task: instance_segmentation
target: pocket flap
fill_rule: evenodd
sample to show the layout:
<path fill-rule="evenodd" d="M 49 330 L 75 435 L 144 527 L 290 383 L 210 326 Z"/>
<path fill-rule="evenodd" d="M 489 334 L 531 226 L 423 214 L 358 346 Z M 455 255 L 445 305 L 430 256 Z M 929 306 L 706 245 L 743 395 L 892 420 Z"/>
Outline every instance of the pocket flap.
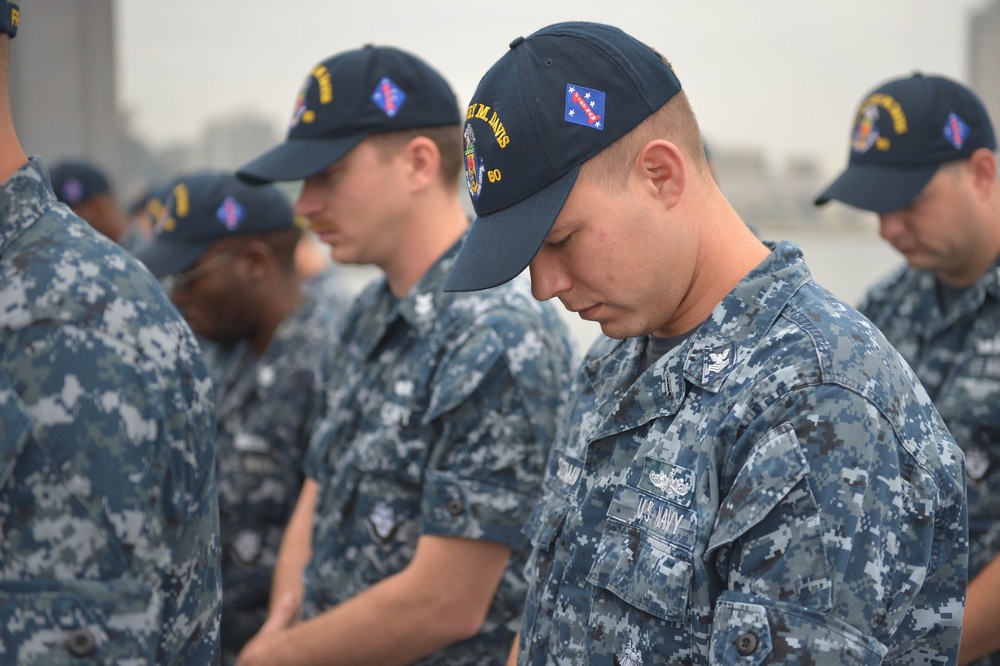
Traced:
<path fill-rule="evenodd" d="M 809 472 L 809 467 L 792 426 L 788 423 L 783 423 L 770 431 L 754 446 L 736 477 L 719 509 L 706 554 L 737 539 L 766 516 Z"/>
<path fill-rule="evenodd" d="M 609 519 L 603 534 L 587 582 L 608 590 L 633 607 L 662 619 L 673 621 L 684 621 L 692 577 L 692 556 L 690 552 L 650 534 L 634 525 L 628 525 Z"/>
<path fill-rule="evenodd" d="M 38 659 L 38 663 L 67 664 L 92 663 L 154 663 L 161 630 L 156 605 L 150 588 L 135 580 L 41 580 L 0 582 L 0 661 Z"/>
<path fill-rule="evenodd" d="M 0 372 L 0 491 L 4 488 L 13 471 L 29 440 L 34 426 L 33 420 L 25 410 L 19 396 L 14 390 L 6 374 Z"/>
<path fill-rule="evenodd" d="M 554 495 L 550 494 L 537 504 L 523 527 L 522 532 L 530 541 L 533 547 L 546 552 L 550 550 L 561 529 L 569 508 L 568 503 Z"/>

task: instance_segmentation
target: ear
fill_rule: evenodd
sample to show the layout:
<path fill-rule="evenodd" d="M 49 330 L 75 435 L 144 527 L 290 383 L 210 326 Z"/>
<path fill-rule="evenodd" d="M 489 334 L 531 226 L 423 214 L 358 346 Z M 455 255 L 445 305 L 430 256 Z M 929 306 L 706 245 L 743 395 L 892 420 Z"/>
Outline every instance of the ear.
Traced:
<path fill-rule="evenodd" d="M 408 142 L 404 150 L 406 158 L 408 171 L 407 175 L 413 191 L 421 191 L 438 180 L 441 157 L 437 144 L 431 139 L 425 136 L 417 136 Z"/>
<path fill-rule="evenodd" d="M 986 201 L 991 197 L 996 187 L 997 168 L 996 157 L 993 152 L 986 148 L 980 148 L 973 152 L 968 161 L 968 168 L 972 176 L 972 184 L 977 194 Z"/>
<path fill-rule="evenodd" d="M 255 240 L 247 243 L 240 252 L 241 263 L 246 275 L 252 280 L 262 280 L 268 278 L 274 265 L 274 255 L 270 246 L 263 241 Z"/>
<path fill-rule="evenodd" d="M 640 151 L 633 166 L 633 174 L 638 180 L 640 187 L 661 201 L 669 209 L 677 205 L 685 189 L 687 177 L 686 166 L 682 154 L 676 145 L 664 139 L 649 141 Z"/>

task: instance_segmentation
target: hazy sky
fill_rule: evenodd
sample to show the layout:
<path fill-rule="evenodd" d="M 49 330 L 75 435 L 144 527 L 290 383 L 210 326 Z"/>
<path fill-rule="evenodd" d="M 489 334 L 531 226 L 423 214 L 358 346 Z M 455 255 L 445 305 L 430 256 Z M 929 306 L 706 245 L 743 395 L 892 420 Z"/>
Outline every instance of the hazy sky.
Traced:
<path fill-rule="evenodd" d="M 494 0 L 477 2 L 429 0 L 116 0 L 120 97 L 138 134 L 157 147 L 175 140 L 194 140 L 206 121 L 247 112 L 269 117 L 283 133 L 299 88 L 311 66 L 331 55 L 369 43 L 397 46 L 422 56 L 451 82 L 462 105 L 469 100 L 482 74 L 503 54 L 512 38 L 562 20 L 589 20 L 615 24 L 656 48 L 672 61 L 710 143 L 763 148 L 773 165 L 789 155 L 815 154 L 830 173 L 845 161 L 851 116 L 863 93 L 883 80 L 920 70 L 966 80 L 966 36 L 969 9 L 982 7 L 988 0 L 579 0 Z"/>

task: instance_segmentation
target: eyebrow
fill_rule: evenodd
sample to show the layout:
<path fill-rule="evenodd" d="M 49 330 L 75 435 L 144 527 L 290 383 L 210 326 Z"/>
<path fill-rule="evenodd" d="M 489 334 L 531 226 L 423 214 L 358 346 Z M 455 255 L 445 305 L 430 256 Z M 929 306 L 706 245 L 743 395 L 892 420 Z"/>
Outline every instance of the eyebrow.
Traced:
<path fill-rule="evenodd" d="M 573 220 L 564 221 L 560 223 L 559 220 L 556 220 L 546 236 L 546 240 L 553 235 L 558 235 L 564 232 L 569 228 L 572 228 L 574 224 Z"/>

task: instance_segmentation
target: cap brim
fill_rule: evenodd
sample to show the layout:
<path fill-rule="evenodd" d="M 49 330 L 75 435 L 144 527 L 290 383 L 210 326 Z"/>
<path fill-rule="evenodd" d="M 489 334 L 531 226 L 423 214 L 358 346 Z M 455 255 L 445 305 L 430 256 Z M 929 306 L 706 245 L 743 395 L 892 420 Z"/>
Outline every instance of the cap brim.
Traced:
<path fill-rule="evenodd" d="M 906 167 L 866 164 L 852 164 L 814 200 L 817 207 L 835 199 L 860 209 L 881 213 L 891 212 L 907 206 L 920 193 L 936 172 L 940 165 L 934 165 L 915 167 Z"/>
<path fill-rule="evenodd" d="M 579 164 L 567 173 L 535 194 L 496 213 L 476 219 L 445 282 L 444 291 L 474 291 L 491 288 L 509 281 L 522 272 L 535 256 L 546 238 L 575 184 L 580 168 Z"/>
<path fill-rule="evenodd" d="M 340 159 L 368 135 L 361 134 L 348 137 L 303 139 L 289 139 L 252 160 L 237 170 L 236 176 L 245 182 L 256 185 L 274 182 L 301 180 L 315 175 Z"/>
<path fill-rule="evenodd" d="M 184 271 L 193 266 L 214 241 L 207 241 L 203 243 L 181 243 L 159 240 L 155 240 L 139 251 L 136 256 L 150 271 L 158 280 L 170 275 Z"/>

